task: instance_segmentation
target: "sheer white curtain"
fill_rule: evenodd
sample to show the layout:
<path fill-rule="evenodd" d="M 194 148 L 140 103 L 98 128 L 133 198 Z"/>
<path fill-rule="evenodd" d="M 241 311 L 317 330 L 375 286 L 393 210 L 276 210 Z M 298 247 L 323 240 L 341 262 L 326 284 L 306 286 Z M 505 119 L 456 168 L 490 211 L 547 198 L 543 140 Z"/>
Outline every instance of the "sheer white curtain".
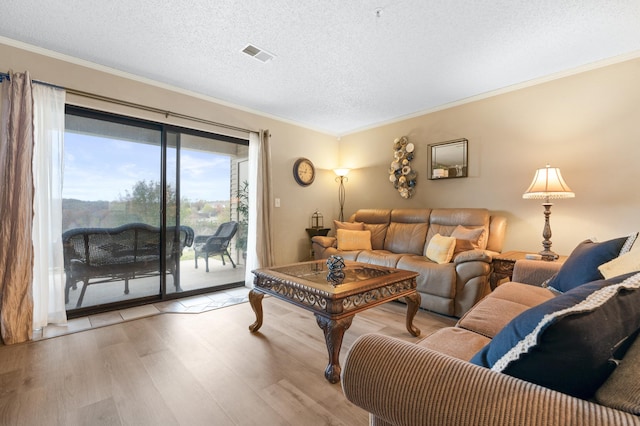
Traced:
<path fill-rule="evenodd" d="M 253 288 L 253 277 L 252 270 L 258 268 L 272 266 L 274 262 L 272 236 L 272 215 L 271 196 L 272 192 L 271 177 L 271 162 L 269 138 L 269 132 L 265 130 L 258 133 L 251 132 L 249 136 L 249 209 L 247 255 L 246 266 L 245 285 Z"/>
<path fill-rule="evenodd" d="M 62 324 L 66 323 L 66 313 L 65 309 L 63 257 L 61 237 L 62 233 L 62 196 L 63 148 L 65 117 L 65 91 L 60 89 L 40 84 L 34 84 L 32 89 L 33 97 L 34 151 L 33 155 L 34 209 L 32 236 L 34 251 L 33 278 L 33 299 L 34 303 L 33 320 L 33 327 L 36 331 L 50 323 Z"/>

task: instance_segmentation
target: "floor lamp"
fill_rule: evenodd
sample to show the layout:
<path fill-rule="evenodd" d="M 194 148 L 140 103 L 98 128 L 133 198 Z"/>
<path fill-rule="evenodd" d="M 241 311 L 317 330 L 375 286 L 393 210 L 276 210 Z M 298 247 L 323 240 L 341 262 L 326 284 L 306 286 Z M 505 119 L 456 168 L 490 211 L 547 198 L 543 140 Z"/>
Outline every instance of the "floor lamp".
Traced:
<path fill-rule="evenodd" d="M 563 179 L 559 168 L 552 168 L 547 164 L 545 168 L 538 169 L 530 186 L 523 195 L 523 199 L 540 199 L 544 200 L 543 205 L 544 209 L 545 223 L 542 235 L 544 239 L 542 243 L 544 249 L 539 253 L 544 260 L 556 260 L 559 256 L 550 249 L 552 244 L 550 240 L 552 234 L 549 221 L 550 211 L 552 204 L 549 199 L 574 198 L 575 194 L 571 190 Z"/>
<path fill-rule="evenodd" d="M 333 170 L 336 175 L 336 182 L 339 182 L 339 200 L 340 208 L 339 221 L 344 221 L 344 215 L 343 211 L 345 199 L 345 191 L 344 182 L 348 182 L 348 178 L 346 176 L 351 169 L 345 168 L 338 168 Z"/>

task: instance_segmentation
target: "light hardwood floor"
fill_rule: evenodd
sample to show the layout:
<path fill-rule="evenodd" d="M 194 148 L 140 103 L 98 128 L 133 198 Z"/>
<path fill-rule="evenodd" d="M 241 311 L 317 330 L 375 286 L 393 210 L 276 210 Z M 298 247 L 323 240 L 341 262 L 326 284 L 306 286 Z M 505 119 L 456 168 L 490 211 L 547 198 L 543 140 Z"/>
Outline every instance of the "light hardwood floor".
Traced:
<path fill-rule="evenodd" d="M 367 425 L 368 414 L 349 403 L 343 396 L 340 384 L 331 384 L 324 379 L 323 371 L 329 361 L 323 335 L 311 313 L 271 297 L 263 300 L 264 324 L 258 333 L 252 334 L 247 328 L 256 319 L 248 302 L 198 314 L 167 313 L 30 343 L 0 347 L 0 424 L 22 425 Z M 377 332 L 410 341 L 416 341 L 441 327 L 454 324 L 455 320 L 419 310 L 414 322 L 422 331 L 421 337 L 413 338 L 405 329 L 405 304 L 390 302 L 357 315 L 345 334 L 340 364 L 356 338 L 364 333 Z"/>

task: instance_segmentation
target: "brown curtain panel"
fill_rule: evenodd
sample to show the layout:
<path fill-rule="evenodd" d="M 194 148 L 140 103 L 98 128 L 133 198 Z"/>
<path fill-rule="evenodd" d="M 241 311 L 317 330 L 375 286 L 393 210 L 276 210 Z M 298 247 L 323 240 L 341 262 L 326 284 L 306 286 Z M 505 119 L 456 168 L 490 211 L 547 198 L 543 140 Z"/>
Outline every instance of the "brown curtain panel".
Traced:
<path fill-rule="evenodd" d="M 10 74 L 10 81 L 5 81 L 0 85 L 2 92 L 2 109 L 0 116 L 0 331 L 3 342 L 9 344 L 22 342 L 32 339 L 33 308 L 32 290 L 33 264 L 32 228 L 33 212 L 33 193 L 32 162 L 34 141 L 33 136 L 33 105 L 29 72 Z"/>

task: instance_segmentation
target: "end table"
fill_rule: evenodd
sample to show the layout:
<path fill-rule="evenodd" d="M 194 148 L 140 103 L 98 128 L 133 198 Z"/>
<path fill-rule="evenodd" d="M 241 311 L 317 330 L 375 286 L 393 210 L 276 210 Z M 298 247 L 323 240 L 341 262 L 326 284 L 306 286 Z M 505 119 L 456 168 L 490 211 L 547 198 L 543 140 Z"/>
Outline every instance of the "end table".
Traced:
<path fill-rule="evenodd" d="M 328 232 L 332 229 L 328 228 L 307 228 L 305 229 L 310 239 L 315 236 L 327 236 Z"/>

